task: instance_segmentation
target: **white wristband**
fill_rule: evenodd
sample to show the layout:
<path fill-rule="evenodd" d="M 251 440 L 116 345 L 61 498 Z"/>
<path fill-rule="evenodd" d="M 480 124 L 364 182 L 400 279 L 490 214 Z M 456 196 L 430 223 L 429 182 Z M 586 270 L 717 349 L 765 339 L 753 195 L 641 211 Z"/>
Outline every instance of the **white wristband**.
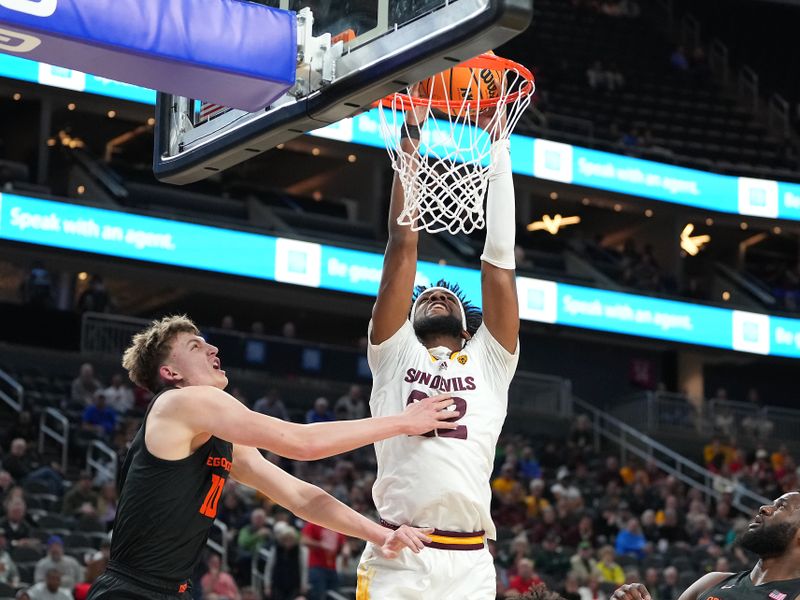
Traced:
<path fill-rule="evenodd" d="M 491 151 L 492 161 L 495 166 L 495 170 L 489 180 L 486 210 L 486 240 L 481 260 L 501 269 L 515 270 L 515 236 L 516 230 L 514 189 L 511 168 L 510 145 L 508 140 L 501 140 L 492 144 Z"/>

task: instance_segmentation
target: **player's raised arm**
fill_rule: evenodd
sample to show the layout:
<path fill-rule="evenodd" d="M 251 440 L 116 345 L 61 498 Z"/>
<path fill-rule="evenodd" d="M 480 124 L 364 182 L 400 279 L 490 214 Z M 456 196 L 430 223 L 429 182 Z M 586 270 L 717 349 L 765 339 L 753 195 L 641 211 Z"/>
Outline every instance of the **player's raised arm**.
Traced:
<path fill-rule="evenodd" d="M 302 481 L 288 474 L 262 457 L 255 448 L 234 446 L 231 476 L 238 481 L 260 491 L 301 518 L 351 537 L 356 537 L 376 544 L 388 558 L 393 558 L 402 548 L 407 547 L 418 553 L 423 547 L 423 542 L 431 541 L 426 534 L 433 531 L 404 526 L 395 531 L 382 527 L 346 506 L 316 486 Z"/>
<path fill-rule="evenodd" d="M 395 173 L 392 186 L 388 224 L 388 238 L 379 290 L 372 314 L 372 327 L 370 343 L 377 345 L 385 341 L 397 332 L 407 319 L 411 306 L 414 283 L 416 277 L 418 233 L 407 226 L 398 225 L 397 220 L 404 206 L 404 192 L 399 176 Z M 410 154 L 416 154 L 419 144 L 419 128 L 423 123 L 426 112 L 422 109 L 416 109 L 408 112 L 406 118 L 407 126 L 403 127 L 403 136 L 400 141 L 400 151 Z"/>
<path fill-rule="evenodd" d="M 401 415 L 346 421 L 303 425 L 284 421 L 252 411 L 225 392 L 215 387 L 201 385 L 167 391 L 152 410 L 148 419 L 147 446 L 158 456 L 168 456 L 169 449 L 157 447 L 161 440 L 156 431 L 170 431 L 170 439 L 165 443 L 172 443 L 175 438 L 190 439 L 205 433 L 236 444 L 264 449 L 294 460 L 317 460 L 352 450 L 397 435 L 420 435 L 436 429 L 453 429 L 458 426 L 452 422 L 453 412 L 443 410 L 454 402 L 445 395 L 434 397 L 409 405 Z"/>
<path fill-rule="evenodd" d="M 490 178 L 486 208 L 486 238 L 484 250 L 481 256 L 481 272 L 483 312 L 483 320 L 490 333 L 510 354 L 516 351 L 519 328 L 519 312 L 515 276 L 515 256 L 514 252 L 516 227 L 514 186 L 512 177 L 509 140 L 504 139 L 493 142 L 491 153 L 496 169 Z"/>

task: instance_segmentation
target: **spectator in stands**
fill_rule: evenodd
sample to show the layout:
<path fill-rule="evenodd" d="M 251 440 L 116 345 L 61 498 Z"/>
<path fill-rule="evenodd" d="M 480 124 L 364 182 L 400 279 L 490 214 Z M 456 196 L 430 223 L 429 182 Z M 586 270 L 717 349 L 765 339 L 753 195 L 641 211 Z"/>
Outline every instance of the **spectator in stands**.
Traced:
<path fill-rule="evenodd" d="M 220 325 L 220 329 L 228 331 L 236 331 L 234 316 L 230 315 L 224 315 L 221 320 Z"/>
<path fill-rule="evenodd" d="M 621 566 L 615 562 L 615 552 L 613 546 L 607 545 L 599 549 L 599 560 L 595 567 L 595 574 L 599 579 L 600 582 L 612 583 L 616 585 L 622 585 L 625 580 L 624 572 Z"/>
<path fill-rule="evenodd" d="M 308 594 L 308 581 L 309 551 L 307 547 L 299 544 L 299 534 L 295 528 L 283 522 L 277 522 L 274 527 L 274 536 L 276 542 L 269 551 L 264 573 L 264 595 L 272 600 L 294 600 L 298 596 Z"/>
<path fill-rule="evenodd" d="M 672 566 L 667 566 L 663 572 L 663 578 L 664 582 L 658 591 L 659 600 L 677 600 L 683 592 L 679 583 L 679 573 L 676 567 Z"/>
<path fill-rule="evenodd" d="M 32 306 L 40 308 L 49 308 L 53 305 L 52 282 L 51 275 L 42 262 L 37 260 L 33 262 L 29 271 L 20 289 L 23 302 Z"/>
<path fill-rule="evenodd" d="M 616 553 L 621 556 L 631 554 L 642 560 L 646 554 L 648 545 L 644 535 L 638 518 L 632 517 L 627 522 L 626 527 L 617 536 L 615 544 Z"/>
<path fill-rule="evenodd" d="M 12 547 L 19 546 L 38 546 L 41 542 L 33 536 L 33 529 L 35 524 L 29 518 L 27 514 L 27 506 L 24 500 L 20 495 L 7 500 L 5 506 L 5 517 L 0 520 L 0 529 L 4 534 L 8 545 Z"/>
<path fill-rule="evenodd" d="M 714 429 L 724 436 L 730 438 L 734 436 L 736 432 L 736 425 L 734 416 L 731 411 L 729 406 L 725 404 L 721 404 L 714 407 Z"/>
<path fill-rule="evenodd" d="M 644 583 L 651 595 L 651 600 L 661 600 L 660 593 L 661 582 L 659 569 L 654 567 L 648 567 L 645 571 Z"/>
<path fill-rule="evenodd" d="M 517 566 L 517 574 L 511 577 L 509 583 L 509 589 L 521 594 L 528 592 L 534 586 L 542 583 L 542 579 L 538 576 L 534 570 L 534 562 L 527 557 L 518 561 Z M 508 595 L 505 597 L 514 597 Z"/>
<path fill-rule="evenodd" d="M 85 312 L 98 312 L 102 313 L 110 311 L 113 304 L 102 277 L 96 274 L 92 275 L 87 289 L 80 296 L 78 302 L 78 311 L 82 313 Z"/>
<path fill-rule="evenodd" d="M 288 412 L 279 395 L 277 388 L 272 387 L 268 390 L 266 394 L 254 402 L 253 410 L 260 413 L 286 421 L 290 420 Z"/>
<path fill-rule="evenodd" d="M 520 486 L 516 478 L 516 467 L 514 462 L 505 462 L 501 468 L 499 476 L 492 480 L 491 487 L 496 497 L 501 500 L 510 494 L 513 489 Z"/>
<path fill-rule="evenodd" d="M 522 450 L 519 458 L 517 462 L 517 467 L 519 475 L 526 481 L 538 479 L 542 476 L 541 466 L 536 458 L 532 446 L 525 446 Z"/>
<path fill-rule="evenodd" d="M 767 406 L 762 403 L 758 390 L 752 387 L 748 392 L 747 400 L 752 406 L 753 413 L 745 417 L 742 421 L 741 426 L 745 434 L 760 440 L 768 439 L 774 429 L 774 424 L 768 417 L 768 411 Z"/>
<path fill-rule="evenodd" d="M 582 453 L 589 452 L 593 444 L 593 434 L 590 420 L 588 416 L 584 414 L 578 415 L 573 424 L 569 440 L 570 444 Z"/>
<path fill-rule="evenodd" d="M 583 584 L 587 582 L 590 576 L 594 573 L 597 562 L 593 556 L 593 550 L 590 542 L 586 541 L 582 541 L 578 544 L 577 551 L 570 559 L 570 574 L 577 578 L 579 584 Z"/>
<path fill-rule="evenodd" d="M 28 591 L 29 590 L 22 589 L 17 592 L 17 593 L 15 597 L 15 600 L 31 600 L 31 597 Z"/>
<path fill-rule="evenodd" d="M 101 382 L 95 378 L 94 369 L 91 363 L 85 363 L 80 366 L 79 376 L 74 379 L 71 385 L 70 401 L 73 403 L 84 406 L 88 406 L 92 404 L 95 393 L 102 388 Z"/>
<path fill-rule="evenodd" d="M 587 69 L 586 73 L 587 83 L 591 89 L 598 90 L 613 91 L 614 87 L 615 77 L 611 70 L 606 69 L 601 61 L 596 61 Z"/>
<path fill-rule="evenodd" d="M 9 493 L 14 486 L 14 479 L 9 472 L 4 470 L 0 469 L 0 505 L 4 504 Z"/>
<path fill-rule="evenodd" d="M 76 516 L 84 504 L 90 504 L 94 505 L 98 499 L 97 493 L 93 490 L 91 474 L 87 471 L 82 471 L 78 479 L 66 493 L 63 502 L 62 513 L 69 516 Z"/>
<path fill-rule="evenodd" d="M 586 585 L 579 587 L 579 593 L 582 600 L 608 600 L 608 595 L 603 592 L 600 586 L 600 580 L 597 575 L 593 575 L 587 582 Z"/>
<path fill-rule="evenodd" d="M 309 569 L 308 573 L 309 585 L 309 600 L 326 600 L 328 590 L 334 591 L 338 589 L 338 577 L 336 569 L 336 561 L 345 544 L 345 537 L 338 533 L 309 522 L 304 527 L 302 531 L 302 542 L 309 550 Z"/>
<path fill-rule="evenodd" d="M 281 332 L 282 337 L 289 339 L 296 339 L 296 328 L 295 324 L 291 321 L 287 321 L 282 325 Z"/>
<path fill-rule="evenodd" d="M 328 400 L 324 397 L 320 397 L 315 400 L 313 409 L 309 410 L 306 415 L 306 423 L 329 422 L 335 419 L 333 412 L 330 409 Z"/>
<path fill-rule="evenodd" d="M 63 478 L 56 468 L 57 465 L 46 466 L 40 465 L 36 457 L 25 439 L 17 438 L 11 441 L 9 454 L 4 458 L 3 465 L 17 483 L 35 480 L 43 482 L 49 492 L 60 497 L 63 492 Z"/>
<path fill-rule="evenodd" d="M 201 586 L 204 598 L 214 593 L 221 600 L 240 600 L 240 595 L 238 587 L 232 576 L 223 570 L 220 555 L 215 552 L 211 552 L 208 557 L 207 562 L 208 571 L 201 579 Z"/>
<path fill-rule="evenodd" d="M 728 461 L 730 453 L 730 448 L 724 445 L 718 437 L 714 437 L 708 445 L 704 446 L 703 455 L 706 468 L 715 473 L 719 473 Z"/>
<path fill-rule="evenodd" d="M 685 72 L 689 71 L 690 67 L 689 61 L 686 55 L 685 47 L 679 45 L 673 52 L 670 57 L 670 64 L 676 71 Z"/>
<path fill-rule="evenodd" d="M 550 507 L 549 501 L 544 497 L 545 487 L 545 482 L 541 479 L 533 479 L 529 484 L 529 493 L 525 500 L 527 507 L 527 518 L 532 519 L 539 518 L 544 509 Z"/>
<path fill-rule="evenodd" d="M 688 542 L 688 535 L 685 529 L 679 522 L 677 512 L 673 509 L 665 509 L 663 515 L 663 521 L 659 528 L 660 540 L 664 540 L 667 544 L 672 545 L 677 544 L 679 545 Z"/>
<path fill-rule="evenodd" d="M 256 508 L 251 511 L 249 523 L 240 529 L 237 538 L 237 561 L 241 568 L 249 565 L 253 557 L 258 551 L 271 537 L 272 533 L 267 524 L 266 512 L 261 508 Z"/>
<path fill-rule="evenodd" d="M 564 600 L 582 600 L 579 591 L 580 583 L 577 578 L 570 574 L 568 574 L 564 579 L 564 583 L 561 589 L 560 593 L 555 594 Z"/>
<path fill-rule="evenodd" d="M 363 387 L 354 383 L 349 389 L 348 393 L 342 396 L 337 400 L 334 410 L 338 419 L 360 419 L 367 416 L 367 410 Z"/>
<path fill-rule="evenodd" d="M 110 557 L 110 549 L 111 545 L 110 540 L 102 540 L 99 550 L 89 558 L 86 563 L 85 575 L 84 580 L 90 584 L 94 582 L 97 577 L 104 572 L 108 564 Z"/>
<path fill-rule="evenodd" d="M 117 417 L 116 411 L 107 405 L 105 393 L 99 389 L 95 394 L 93 403 L 84 410 L 82 417 L 82 427 L 85 431 L 89 431 L 106 440 L 110 439 L 116 429 Z"/>
<path fill-rule="evenodd" d="M 102 486 L 95 505 L 97 518 L 109 528 L 111 527 L 115 519 L 118 503 L 118 496 L 117 485 L 113 482 L 108 482 L 102 485 Z"/>
<path fill-rule="evenodd" d="M 121 373 L 115 373 L 111 378 L 110 385 L 103 390 L 107 405 L 115 411 L 119 415 L 124 415 L 134 407 L 134 397 L 132 389 L 126 383 Z"/>
<path fill-rule="evenodd" d="M 62 587 L 61 574 L 59 570 L 55 569 L 51 569 L 46 574 L 44 580 L 37 583 L 28 590 L 27 592 L 31 600 L 72 600 L 72 595 L 68 588 Z"/>
<path fill-rule="evenodd" d="M 71 556 L 65 555 L 63 541 L 60 536 L 55 535 L 48 537 L 47 544 L 47 554 L 36 563 L 34 574 L 34 583 L 43 582 L 49 578 L 49 574 L 53 571 L 57 571 L 60 576 L 60 586 L 71 590 L 77 583 L 83 580 L 83 569 L 78 561 Z"/>
<path fill-rule="evenodd" d="M 16 565 L 7 550 L 7 542 L 4 530 L 0 529 L 0 582 L 14 586 L 18 584 L 19 578 L 19 573 Z"/>

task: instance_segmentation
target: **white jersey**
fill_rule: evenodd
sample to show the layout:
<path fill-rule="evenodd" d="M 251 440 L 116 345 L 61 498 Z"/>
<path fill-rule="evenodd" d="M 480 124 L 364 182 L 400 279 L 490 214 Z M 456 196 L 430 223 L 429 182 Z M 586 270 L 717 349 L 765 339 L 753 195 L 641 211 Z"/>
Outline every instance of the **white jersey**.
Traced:
<path fill-rule="evenodd" d="M 493 540 L 496 533 L 490 514 L 491 491 L 490 482 L 497 441 L 507 413 L 508 388 L 518 363 L 519 345 L 513 355 L 500 345 L 482 324 L 462 351 L 454 353 L 444 347 L 428 349 L 417 339 L 411 322 L 407 321 L 393 336 L 381 344 L 368 346 L 368 360 L 374 379 L 370 404 L 372 415 L 377 417 L 400 414 L 411 401 L 445 392 L 452 393 L 455 408 L 460 414 L 457 430 L 440 430 L 427 436 L 398 436 L 376 443 L 377 477 L 373 490 L 374 501 L 381 518 L 392 523 L 466 532 L 483 530 Z"/>

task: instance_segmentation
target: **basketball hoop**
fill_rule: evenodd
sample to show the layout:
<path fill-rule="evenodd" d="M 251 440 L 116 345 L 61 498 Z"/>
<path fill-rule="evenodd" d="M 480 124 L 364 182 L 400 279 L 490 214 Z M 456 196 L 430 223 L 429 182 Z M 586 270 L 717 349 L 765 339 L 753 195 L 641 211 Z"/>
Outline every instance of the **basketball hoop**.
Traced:
<path fill-rule="evenodd" d="M 486 52 L 426 81 L 386 97 L 378 103 L 381 127 L 393 168 L 399 176 L 406 199 L 397 224 L 410 226 L 414 231 L 469 233 L 485 226 L 483 203 L 489 180 L 495 169 L 491 159 L 492 142 L 507 140 L 530 103 L 535 86 L 533 75 L 526 67 L 508 59 Z M 417 153 L 408 153 L 400 149 L 399 139 L 404 130 L 415 129 L 415 119 L 419 119 L 421 130 Z M 462 82 L 454 85 L 454 74 Z"/>

